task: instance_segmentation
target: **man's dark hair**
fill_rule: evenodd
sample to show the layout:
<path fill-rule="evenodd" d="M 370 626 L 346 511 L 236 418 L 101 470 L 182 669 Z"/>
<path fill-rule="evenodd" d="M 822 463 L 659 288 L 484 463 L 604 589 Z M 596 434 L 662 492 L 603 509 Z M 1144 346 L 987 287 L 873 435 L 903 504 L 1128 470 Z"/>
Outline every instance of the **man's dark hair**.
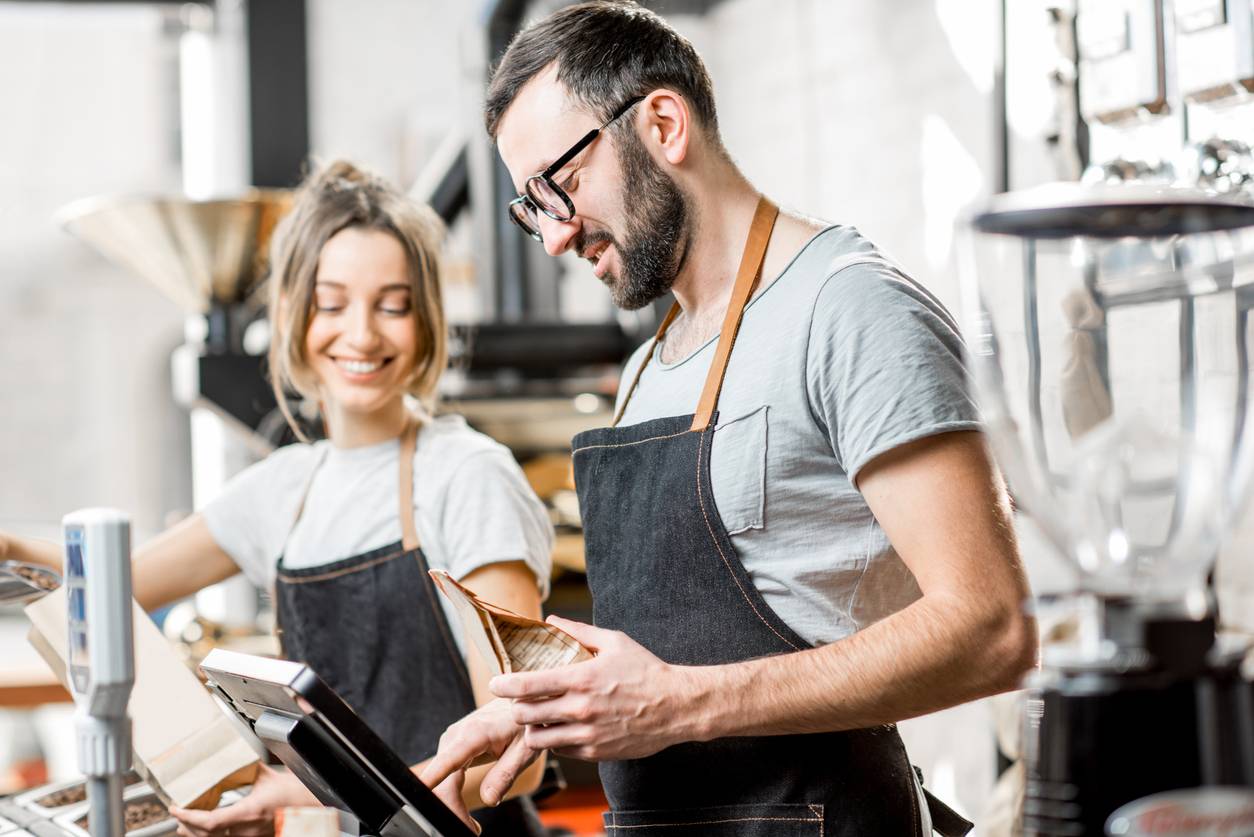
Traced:
<path fill-rule="evenodd" d="M 662 87 L 681 93 L 710 137 L 718 143 L 718 127 L 711 79 L 694 47 L 656 14 L 626 0 L 597 0 L 567 7 L 519 32 L 512 41 L 492 74 L 485 101 L 485 127 L 495 140 L 501 119 L 523 85 L 556 61 L 557 77 L 576 101 L 603 120 L 628 99 Z"/>

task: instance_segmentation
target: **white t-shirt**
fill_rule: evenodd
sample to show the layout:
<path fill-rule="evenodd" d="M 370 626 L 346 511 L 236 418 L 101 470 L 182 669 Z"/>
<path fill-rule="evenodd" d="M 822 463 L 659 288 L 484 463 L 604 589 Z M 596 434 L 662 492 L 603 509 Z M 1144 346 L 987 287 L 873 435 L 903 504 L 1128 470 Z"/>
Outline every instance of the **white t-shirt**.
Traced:
<path fill-rule="evenodd" d="M 400 541 L 398 466 L 399 438 L 373 445 L 343 450 L 326 441 L 284 447 L 235 476 L 202 511 L 213 538 L 255 585 L 271 591 L 280 557 L 288 569 L 325 565 Z M 418 433 L 413 463 L 413 498 L 415 527 L 428 565 L 461 579 L 484 565 L 521 560 L 534 572 L 542 599 L 548 595 L 553 534 L 547 514 L 507 448 L 467 426 L 460 416 L 451 415 L 424 422 Z M 439 599 L 464 655 L 460 621 L 443 596 Z"/>

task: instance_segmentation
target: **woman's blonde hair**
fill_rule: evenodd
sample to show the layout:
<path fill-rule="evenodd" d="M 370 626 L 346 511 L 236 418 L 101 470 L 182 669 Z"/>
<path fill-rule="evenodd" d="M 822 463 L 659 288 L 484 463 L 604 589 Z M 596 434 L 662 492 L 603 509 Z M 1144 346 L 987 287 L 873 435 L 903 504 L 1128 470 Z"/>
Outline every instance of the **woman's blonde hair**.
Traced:
<path fill-rule="evenodd" d="M 434 410 L 439 380 L 447 364 L 447 337 L 441 290 L 439 252 L 444 233 L 443 223 L 430 208 L 411 200 L 380 178 L 340 159 L 310 174 L 295 193 L 293 206 L 276 227 L 270 246 L 270 281 L 268 311 L 272 327 L 269 355 L 270 378 L 280 409 L 299 438 L 308 441 L 293 416 L 286 394 L 291 389 L 312 400 L 318 397 L 317 381 L 306 358 L 305 337 L 313 309 L 318 263 L 322 248 L 331 237 L 350 227 L 390 233 L 404 248 L 409 268 L 412 299 L 411 310 L 418 344 L 415 367 L 405 389 L 429 412 Z"/>

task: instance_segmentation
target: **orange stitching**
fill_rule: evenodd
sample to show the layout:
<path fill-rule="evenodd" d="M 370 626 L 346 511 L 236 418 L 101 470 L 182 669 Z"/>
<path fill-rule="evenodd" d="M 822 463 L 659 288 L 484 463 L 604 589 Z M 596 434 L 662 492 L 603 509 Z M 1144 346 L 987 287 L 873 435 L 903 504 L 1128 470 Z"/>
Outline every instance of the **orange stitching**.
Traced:
<path fill-rule="evenodd" d="M 633 442 L 614 444 L 590 445 L 573 450 L 572 455 L 585 450 L 628 447 L 652 441 L 676 438 L 692 431 L 690 428 L 678 433 L 667 435 L 646 438 Z"/>
<path fill-rule="evenodd" d="M 760 821 L 765 822 L 790 822 L 811 823 L 818 822 L 822 828 L 822 820 L 797 817 L 741 817 L 735 818 L 688 822 L 660 823 L 647 823 L 631 825 L 610 825 L 606 828 L 613 830 L 620 830 L 642 828 L 684 827 L 699 825 Z"/>
<path fill-rule="evenodd" d="M 727 557 L 722 550 L 706 509 L 701 486 L 702 480 L 702 461 L 704 445 L 704 435 L 706 431 L 702 431 L 702 439 L 698 448 L 697 471 L 697 490 L 699 505 L 713 542 L 728 571 L 743 597 L 754 613 L 764 625 L 782 641 L 795 651 L 803 650 L 779 633 L 761 614 L 732 569 Z"/>
<path fill-rule="evenodd" d="M 908 789 L 911 802 L 911 808 L 918 835 L 923 836 L 921 813 L 919 807 L 919 794 L 922 784 L 910 761 L 908 754 L 904 746 L 904 742 L 896 731 L 895 725 L 890 725 L 895 736 L 902 758 L 905 764 L 908 781 Z"/>
<path fill-rule="evenodd" d="M 819 837 L 824 837 L 825 822 L 822 818 L 823 814 L 823 806 L 813 804 L 809 804 L 808 806 L 812 812 L 819 818 L 820 831 L 819 832 Z"/>
<path fill-rule="evenodd" d="M 372 560 L 355 567 L 351 567 L 312 576 L 290 576 L 285 573 L 278 574 L 286 583 L 298 584 L 326 580 L 357 572 L 392 560 L 406 553 L 402 550 Z"/>

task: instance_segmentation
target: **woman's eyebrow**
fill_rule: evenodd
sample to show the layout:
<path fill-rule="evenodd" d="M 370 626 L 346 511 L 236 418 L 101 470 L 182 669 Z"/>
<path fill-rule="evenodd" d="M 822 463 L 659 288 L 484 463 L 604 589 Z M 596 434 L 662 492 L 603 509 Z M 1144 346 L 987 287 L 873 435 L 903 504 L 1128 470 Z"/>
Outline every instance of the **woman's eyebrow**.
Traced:
<path fill-rule="evenodd" d="M 387 293 L 397 291 L 412 291 L 411 286 L 403 283 L 395 283 L 384 286 L 378 290 L 381 293 Z M 346 289 L 347 284 L 333 280 L 325 280 L 319 279 L 315 284 L 316 287 L 326 286 L 330 288 L 342 290 Z"/>

